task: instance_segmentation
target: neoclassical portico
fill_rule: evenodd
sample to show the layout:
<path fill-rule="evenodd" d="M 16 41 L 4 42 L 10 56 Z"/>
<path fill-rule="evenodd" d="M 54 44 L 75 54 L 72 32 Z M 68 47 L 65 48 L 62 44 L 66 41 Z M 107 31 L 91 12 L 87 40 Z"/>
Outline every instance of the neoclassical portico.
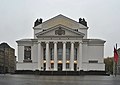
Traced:
<path fill-rule="evenodd" d="M 68 70 L 70 71 L 74 71 L 74 69 L 78 70 L 82 70 L 82 63 L 78 63 L 78 62 L 82 62 L 82 50 L 78 51 L 80 52 L 77 51 L 76 53 L 77 57 L 76 55 L 77 58 L 75 60 L 75 56 L 74 53 L 75 47 L 77 50 L 80 49 L 82 49 L 82 42 L 80 41 L 75 42 L 75 41 L 47 41 L 43 42 L 45 41 L 42 41 L 38 42 L 38 69 L 41 70 L 45 70 L 50 71 L 48 70 L 52 71 L 50 70 L 58 71 L 58 64 L 62 64 L 61 70 L 64 71 Z M 62 57 L 60 61 L 58 58 L 58 53 L 57 48 L 58 50 L 58 43 L 60 42 L 62 45 L 62 53 L 61 57 Z M 68 43 L 70 43 L 70 48 L 69 46 L 70 50 L 70 54 L 69 52 L 70 56 L 70 58 L 68 61 L 66 58 L 66 48 L 67 50 L 66 45 Z M 54 53 L 53 58 L 54 56 L 53 60 L 50 59 L 50 43 L 53 44 L 53 47 L 51 47 L 54 51 L 52 52 Z M 43 44 L 44 42 L 45 48 L 46 49 L 44 53 L 46 53 L 46 57 L 45 55 L 46 59 L 44 61 L 43 57 L 42 53 L 43 54 L 41 50 L 43 50 L 42 42 Z M 70 64 L 69 65 L 69 68 L 66 68 L 66 63 Z M 55 64 L 54 65 L 53 69 L 52 67 L 51 69 L 51 63 Z M 46 66 L 44 67 L 43 65 L 45 62 Z M 74 67 L 74 62 L 76 65 L 76 67 Z M 75 46 L 76 43 L 76 47 Z M 44 68 L 46 69 L 43 69 Z"/>
<path fill-rule="evenodd" d="M 43 22 L 42 19 L 38 19 L 36 20 L 33 28 L 34 32 L 34 38 L 32 39 L 22 39 L 17 41 L 18 47 L 18 58 L 17 67 L 16 65 L 17 70 L 31 70 L 50 71 L 77 71 L 84 70 L 82 71 L 96 70 L 100 70 L 104 71 L 105 70 L 104 59 L 104 45 L 105 41 L 100 39 L 90 39 L 86 36 L 88 35 L 87 32 L 88 31 L 87 22 L 83 19 L 79 18 L 79 20 L 78 22 L 69 18 L 65 16 L 60 14 L 60 15 L 54 17 L 48 20 Z"/>

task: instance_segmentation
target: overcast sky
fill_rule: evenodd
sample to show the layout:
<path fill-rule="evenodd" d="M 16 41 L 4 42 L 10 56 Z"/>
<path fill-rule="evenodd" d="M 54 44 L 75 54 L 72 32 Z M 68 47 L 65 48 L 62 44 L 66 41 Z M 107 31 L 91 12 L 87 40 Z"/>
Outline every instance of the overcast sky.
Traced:
<path fill-rule="evenodd" d="M 68 17 L 77 21 L 81 16 L 81 18 L 85 18 L 88 23 L 88 28 L 89 26 L 88 33 L 88 37 L 91 38 L 98 38 L 102 39 L 106 41 L 105 46 L 105 53 L 104 57 L 113 56 L 113 48 L 116 42 L 117 44 L 118 42 L 118 48 L 120 45 L 120 0 L 0 0 L 0 43 L 2 42 L 6 42 L 12 47 L 16 49 L 16 57 L 17 55 L 17 45 L 16 40 L 18 40 L 24 38 L 33 38 L 33 25 L 34 21 L 38 18 L 42 18 L 43 20 L 44 21 L 53 17 L 59 14 L 62 14 Z"/>

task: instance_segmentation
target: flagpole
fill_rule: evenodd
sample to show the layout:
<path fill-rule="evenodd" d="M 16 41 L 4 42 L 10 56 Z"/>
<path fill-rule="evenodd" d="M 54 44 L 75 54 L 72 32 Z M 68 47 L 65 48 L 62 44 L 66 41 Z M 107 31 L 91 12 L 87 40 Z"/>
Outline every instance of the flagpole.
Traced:
<path fill-rule="evenodd" d="M 117 74 L 117 62 L 115 62 L 115 78 Z M 116 51 L 117 49 L 117 42 L 116 44 Z"/>

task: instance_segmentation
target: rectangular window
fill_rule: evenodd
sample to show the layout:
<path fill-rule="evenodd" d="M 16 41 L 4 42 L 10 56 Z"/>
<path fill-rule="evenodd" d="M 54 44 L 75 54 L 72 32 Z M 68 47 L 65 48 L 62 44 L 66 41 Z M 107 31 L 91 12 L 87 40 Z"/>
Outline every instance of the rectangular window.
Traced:
<path fill-rule="evenodd" d="M 66 60 L 70 60 L 70 48 L 67 48 L 66 51 Z"/>
<path fill-rule="evenodd" d="M 62 48 L 58 48 L 58 60 L 62 60 Z"/>
<path fill-rule="evenodd" d="M 43 59 L 46 60 L 46 48 L 44 48 L 43 51 Z"/>
<path fill-rule="evenodd" d="M 51 60 L 54 60 L 54 49 L 52 47 L 50 50 L 50 56 Z"/>
<path fill-rule="evenodd" d="M 98 60 L 89 60 L 89 63 L 98 63 Z"/>
<path fill-rule="evenodd" d="M 32 62 L 31 57 L 31 46 L 24 46 L 24 62 Z"/>
<path fill-rule="evenodd" d="M 75 48 L 74 51 L 74 60 L 77 60 L 77 48 Z"/>

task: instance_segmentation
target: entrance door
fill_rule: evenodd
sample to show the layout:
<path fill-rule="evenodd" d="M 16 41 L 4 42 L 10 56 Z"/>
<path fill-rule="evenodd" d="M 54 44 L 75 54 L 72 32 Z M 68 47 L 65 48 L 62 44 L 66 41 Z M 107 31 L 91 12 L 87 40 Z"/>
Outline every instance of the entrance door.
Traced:
<path fill-rule="evenodd" d="M 46 63 L 44 63 L 43 69 L 45 72 L 46 68 Z"/>
<path fill-rule="evenodd" d="M 62 64 L 58 64 L 58 71 L 62 71 Z"/>
<path fill-rule="evenodd" d="M 74 64 L 74 71 L 77 71 L 77 64 Z"/>

